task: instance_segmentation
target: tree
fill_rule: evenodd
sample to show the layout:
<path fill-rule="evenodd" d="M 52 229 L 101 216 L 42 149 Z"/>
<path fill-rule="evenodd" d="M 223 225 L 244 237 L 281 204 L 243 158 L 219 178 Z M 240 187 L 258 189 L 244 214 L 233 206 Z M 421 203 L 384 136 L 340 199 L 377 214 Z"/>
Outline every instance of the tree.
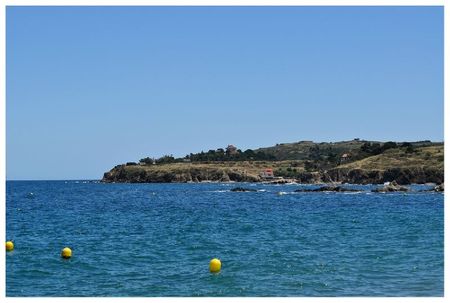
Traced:
<path fill-rule="evenodd" d="M 155 162 L 158 164 L 162 164 L 173 163 L 175 162 L 175 157 L 174 159 L 173 155 L 166 155 L 162 157 L 158 159 L 157 158 Z"/>
<path fill-rule="evenodd" d="M 155 159 L 149 158 L 151 157 L 148 157 L 141 159 L 138 161 L 146 164 L 152 164 L 154 160 Z"/>
<path fill-rule="evenodd" d="M 255 154 L 253 150 L 249 149 L 245 150 L 243 154 L 244 154 L 246 159 L 250 160 L 255 159 Z"/>
<path fill-rule="evenodd" d="M 338 155 L 336 153 L 330 152 L 328 154 L 328 161 L 331 163 L 337 163 L 338 161 Z"/>
<path fill-rule="evenodd" d="M 405 153 L 414 153 L 415 152 L 415 148 L 411 145 L 407 147 L 405 151 Z"/>
<path fill-rule="evenodd" d="M 317 167 L 312 161 L 305 161 L 304 165 L 304 169 L 308 172 L 314 171 Z"/>
<path fill-rule="evenodd" d="M 397 143 L 391 141 L 387 141 L 389 142 L 384 143 L 382 147 L 383 152 L 384 151 L 388 149 L 397 148 Z"/>
<path fill-rule="evenodd" d="M 382 149 L 380 144 L 378 143 L 374 143 L 366 142 L 360 147 L 361 151 L 365 152 L 372 155 L 376 155 L 382 153 L 383 150 Z"/>

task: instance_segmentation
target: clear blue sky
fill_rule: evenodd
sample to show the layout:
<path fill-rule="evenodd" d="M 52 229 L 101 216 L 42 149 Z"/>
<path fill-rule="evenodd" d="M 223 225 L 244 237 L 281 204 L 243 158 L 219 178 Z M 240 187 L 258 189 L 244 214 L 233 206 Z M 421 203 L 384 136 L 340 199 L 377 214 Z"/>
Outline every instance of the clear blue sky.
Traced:
<path fill-rule="evenodd" d="M 148 156 L 158 157 L 168 153 L 178 156 L 233 144 L 242 150 L 301 140 L 334 141 L 353 139 L 408 141 L 428 139 L 443 142 L 443 7 L 56 7 L 7 7 L 7 126 L 6 133 L 7 179 L 98 179 L 114 165 Z"/>

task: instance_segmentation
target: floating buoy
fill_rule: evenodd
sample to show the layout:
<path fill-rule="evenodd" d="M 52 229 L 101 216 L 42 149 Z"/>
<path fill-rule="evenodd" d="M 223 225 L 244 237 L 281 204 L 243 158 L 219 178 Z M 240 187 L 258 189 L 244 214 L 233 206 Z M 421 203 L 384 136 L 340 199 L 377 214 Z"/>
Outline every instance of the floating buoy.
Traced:
<path fill-rule="evenodd" d="M 61 255 L 61 257 L 67 259 L 71 258 L 72 254 L 72 250 L 68 247 L 66 247 L 62 250 Z"/>
<path fill-rule="evenodd" d="M 6 245 L 6 251 L 12 251 L 14 248 L 14 243 L 11 241 L 7 241 L 5 247 Z"/>
<path fill-rule="evenodd" d="M 209 265 L 210 271 L 210 272 L 214 273 L 218 273 L 221 269 L 221 261 L 219 259 L 215 258 L 210 261 L 210 267 Z"/>

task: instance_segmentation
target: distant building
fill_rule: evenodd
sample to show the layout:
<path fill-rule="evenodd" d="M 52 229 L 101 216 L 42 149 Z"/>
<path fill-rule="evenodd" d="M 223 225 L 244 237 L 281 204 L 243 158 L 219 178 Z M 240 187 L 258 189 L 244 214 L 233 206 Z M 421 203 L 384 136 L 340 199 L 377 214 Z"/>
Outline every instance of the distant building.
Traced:
<path fill-rule="evenodd" d="M 340 163 L 344 163 L 349 161 L 351 157 L 351 155 L 347 153 L 345 153 L 341 156 L 340 161 Z"/>
<path fill-rule="evenodd" d="M 192 161 L 188 158 L 184 158 L 183 161 L 184 162 L 190 162 Z"/>
<path fill-rule="evenodd" d="M 231 144 L 227 146 L 226 151 L 227 154 L 232 155 L 237 154 L 237 149 L 233 144 L 232 146 Z"/>
<path fill-rule="evenodd" d="M 263 178 L 270 179 L 274 178 L 273 170 L 269 168 L 266 169 L 260 173 L 260 176 Z"/>

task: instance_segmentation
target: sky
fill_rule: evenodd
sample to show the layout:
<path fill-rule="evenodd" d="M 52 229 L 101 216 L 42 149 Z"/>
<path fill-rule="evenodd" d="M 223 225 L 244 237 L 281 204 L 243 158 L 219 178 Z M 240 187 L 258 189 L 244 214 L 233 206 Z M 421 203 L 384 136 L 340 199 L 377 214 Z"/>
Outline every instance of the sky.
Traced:
<path fill-rule="evenodd" d="M 187 154 L 235 145 L 242 150 L 304 140 L 320 142 L 360 139 L 388 141 L 444 140 L 443 87 L 443 7 L 12 7 L 6 10 L 6 176 L 8 180 L 98 179 L 115 165 L 148 157 L 159 157 L 169 153 L 179 158 Z"/>

